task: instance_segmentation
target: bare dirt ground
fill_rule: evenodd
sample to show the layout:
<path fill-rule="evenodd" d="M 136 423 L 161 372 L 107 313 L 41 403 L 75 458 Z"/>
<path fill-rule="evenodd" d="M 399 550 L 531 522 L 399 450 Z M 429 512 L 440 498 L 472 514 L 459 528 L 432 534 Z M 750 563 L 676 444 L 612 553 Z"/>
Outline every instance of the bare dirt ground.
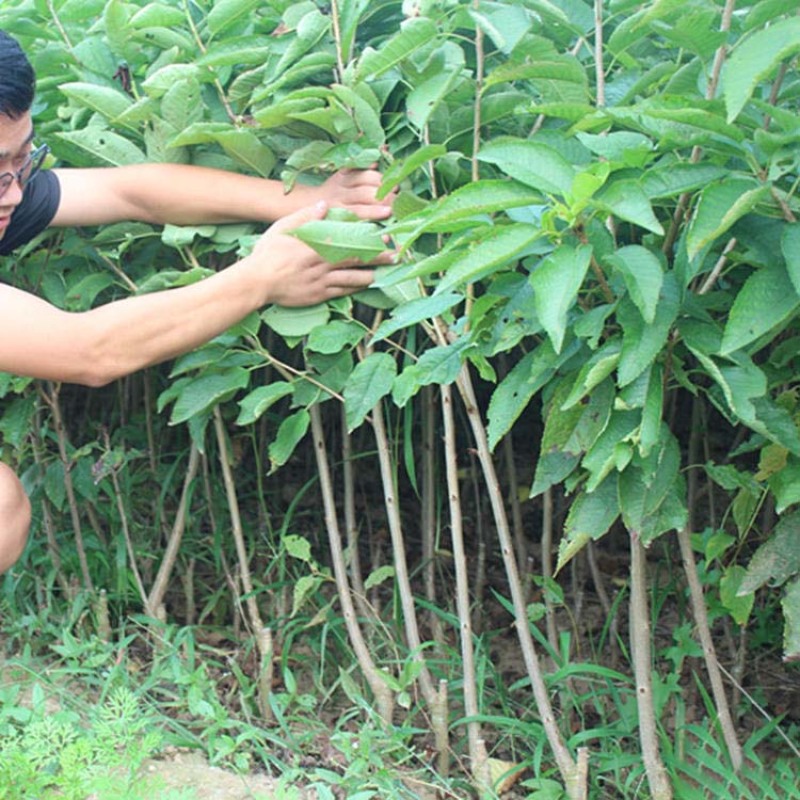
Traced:
<path fill-rule="evenodd" d="M 168 759 L 151 760 L 144 765 L 142 778 L 157 791 L 184 800 L 276 800 L 277 780 L 261 775 L 240 776 L 216 767 L 210 766 L 200 754 L 188 753 L 178 753 Z M 297 800 L 312 800 L 308 794 L 298 790 L 292 793 Z M 281 790 L 282 799 L 289 800 L 285 792 Z"/>

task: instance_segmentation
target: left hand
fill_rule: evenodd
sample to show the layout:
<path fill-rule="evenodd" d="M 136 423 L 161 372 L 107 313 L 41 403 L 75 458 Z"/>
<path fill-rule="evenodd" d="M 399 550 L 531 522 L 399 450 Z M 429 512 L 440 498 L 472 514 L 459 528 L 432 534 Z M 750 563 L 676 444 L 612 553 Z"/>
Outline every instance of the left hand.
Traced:
<path fill-rule="evenodd" d="M 319 198 L 325 201 L 329 207 L 345 208 L 355 213 L 361 218 L 367 220 L 377 220 L 384 219 L 391 215 L 396 192 L 392 191 L 380 201 L 376 197 L 376 193 L 383 180 L 381 173 L 372 167 L 366 170 L 350 169 L 342 169 L 332 175 L 318 188 Z"/>

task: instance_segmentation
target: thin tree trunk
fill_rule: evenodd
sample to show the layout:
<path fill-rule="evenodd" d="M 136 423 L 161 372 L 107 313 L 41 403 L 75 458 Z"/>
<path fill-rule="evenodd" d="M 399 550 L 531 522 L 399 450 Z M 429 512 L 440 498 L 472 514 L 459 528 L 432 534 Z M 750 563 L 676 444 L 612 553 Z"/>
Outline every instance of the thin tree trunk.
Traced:
<path fill-rule="evenodd" d="M 348 580 L 338 521 L 331 477 L 319 405 L 315 404 L 309 408 L 314 448 L 323 503 L 325 523 L 328 534 L 335 579 L 346 628 L 360 666 L 367 682 L 373 692 L 380 715 L 386 724 L 390 724 L 393 716 L 394 700 L 392 693 L 386 682 L 382 679 L 369 651 L 358 623 Z"/>

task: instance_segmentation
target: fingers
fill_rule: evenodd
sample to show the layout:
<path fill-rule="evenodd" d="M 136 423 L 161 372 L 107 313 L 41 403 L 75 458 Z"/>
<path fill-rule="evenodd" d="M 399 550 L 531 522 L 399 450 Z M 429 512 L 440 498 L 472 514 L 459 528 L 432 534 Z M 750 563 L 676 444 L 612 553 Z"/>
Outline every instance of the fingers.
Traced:
<path fill-rule="evenodd" d="M 288 232 L 295 229 L 312 220 L 324 218 L 328 210 L 328 204 L 324 201 L 320 201 L 313 205 L 305 207 L 281 218 L 269 228 L 269 232 L 278 233 Z"/>

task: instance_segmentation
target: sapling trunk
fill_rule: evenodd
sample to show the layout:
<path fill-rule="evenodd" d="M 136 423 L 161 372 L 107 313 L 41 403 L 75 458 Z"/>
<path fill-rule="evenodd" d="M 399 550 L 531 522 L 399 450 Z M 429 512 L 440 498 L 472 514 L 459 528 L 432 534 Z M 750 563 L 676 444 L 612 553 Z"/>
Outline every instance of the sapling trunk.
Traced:
<path fill-rule="evenodd" d="M 373 661 L 358 623 L 347 575 L 347 571 L 336 512 L 336 507 L 319 404 L 313 404 L 309 409 L 313 442 L 323 503 L 325 524 L 328 534 L 335 580 L 346 628 L 361 669 L 375 697 L 379 715 L 387 725 L 392 723 L 394 700 L 391 690 L 380 674 Z"/>
<path fill-rule="evenodd" d="M 684 568 L 688 583 L 693 614 L 710 682 L 719 722 L 734 770 L 739 771 L 743 763 L 742 749 L 737 737 L 726 692 L 723 684 L 709 623 L 704 593 L 697 574 L 697 569 L 691 544 L 689 527 L 681 529 L 677 534 Z"/>
<path fill-rule="evenodd" d="M 255 598 L 249 565 L 249 559 L 245 543 L 236 486 L 231 464 L 227 438 L 221 413 L 219 407 L 215 407 L 213 415 L 215 432 L 218 446 L 219 458 L 228 505 L 231 527 L 239 563 L 239 574 L 245 596 L 251 624 L 255 632 L 261 631 L 264 627 L 259 609 Z"/>
<path fill-rule="evenodd" d="M 342 408 L 342 449 L 343 471 L 343 506 L 346 535 L 350 579 L 352 583 L 356 603 L 362 616 L 366 618 L 370 614 L 365 591 L 358 544 L 359 532 L 355 506 L 355 479 L 353 466 L 352 443 L 352 438 L 347 428 L 344 405 Z"/>
<path fill-rule="evenodd" d="M 520 581 L 514 554 L 513 543 L 499 483 L 489 449 L 486 429 L 480 416 L 468 365 L 463 365 L 457 382 L 470 424 L 490 501 L 510 590 L 515 618 L 515 624 L 538 712 L 549 743 L 552 750 L 570 800 L 583 800 L 588 795 L 586 782 L 564 742 L 556 721 L 548 690 L 544 680 L 539 660 L 530 630 L 524 593 Z"/>
<path fill-rule="evenodd" d="M 647 589 L 646 562 L 645 550 L 636 531 L 629 531 L 631 559 L 630 585 L 631 589 L 629 626 L 634 672 L 639 725 L 639 735 L 643 761 L 653 800 L 673 800 L 672 788 L 660 754 L 653 694 L 651 629 Z"/>
<path fill-rule="evenodd" d="M 423 574 L 426 598 L 431 607 L 428 618 L 432 639 L 440 645 L 444 643 L 444 634 L 441 620 L 435 609 L 437 601 L 436 590 L 436 544 L 437 536 L 436 489 L 435 406 L 432 387 L 424 386 L 420 394 L 422 411 L 422 438 L 421 525 L 423 568 Z"/>
<path fill-rule="evenodd" d="M 434 706 L 436 699 L 436 693 L 430 673 L 425 662 L 416 614 L 415 604 L 408 571 L 404 539 L 396 489 L 396 477 L 392 464 L 392 457 L 383 414 L 383 403 L 379 402 L 372 411 L 371 422 L 375 436 L 388 525 L 391 537 L 396 581 L 403 613 L 406 635 L 413 659 L 421 665 L 419 677 L 421 691 L 429 707 Z"/>
<path fill-rule="evenodd" d="M 197 475 L 200 454 L 196 446 L 192 443 L 186 474 L 183 485 L 181 496 L 173 525 L 157 575 L 145 602 L 146 613 L 151 617 L 156 618 L 156 611 L 162 604 L 168 587 L 171 574 L 177 559 L 182 538 L 187 522 L 192 483 Z"/>
<path fill-rule="evenodd" d="M 88 564 L 83 538 L 81 522 L 71 474 L 71 467 L 67 451 L 67 435 L 60 406 L 60 384 L 50 384 L 50 394 L 41 389 L 43 399 L 51 410 L 56 431 L 59 455 L 63 470 L 65 491 L 68 503 L 79 561 L 83 580 L 84 588 L 93 593 L 94 588 Z"/>
<path fill-rule="evenodd" d="M 696 564 L 691 542 L 691 532 L 693 528 L 693 512 L 697 490 L 697 469 L 690 469 L 688 482 L 689 490 L 688 517 L 687 526 L 677 532 L 682 561 L 689 589 L 692 611 L 710 682 L 719 722 L 734 770 L 740 771 L 743 761 L 743 754 L 736 732 L 728 700 L 723 683 L 709 622 L 704 593 L 697 572 Z M 692 422 L 688 452 L 690 465 L 697 463 L 697 455 L 701 436 L 700 415 L 701 408 L 699 401 L 693 401 Z"/>
<path fill-rule="evenodd" d="M 526 565 L 528 561 L 527 545 L 522 518 L 522 510 L 518 492 L 519 490 L 512 433 L 510 430 L 501 443 L 508 485 L 508 503 L 511 510 L 511 518 L 516 557 L 518 565 Z"/>
<path fill-rule="evenodd" d="M 543 496 L 541 554 L 541 570 L 543 578 L 549 583 L 553 578 L 553 558 L 552 554 L 554 526 L 552 490 L 548 487 Z M 556 655 L 559 651 L 558 633 L 553 605 L 549 586 L 545 586 L 544 597 L 546 629 L 549 644 Z"/>
<path fill-rule="evenodd" d="M 456 435 L 451 388 L 444 384 L 440 389 L 441 397 L 445 454 L 445 462 L 452 547 L 456 579 L 456 602 L 462 658 L 463 688 L 465 716 L 475 720 L 478 713 L 478 694 L 475 670 L 471 623 L 469 588 L 469 573 L 463 535 L 463 522 L 458 474 Z M 481 737 L 480 724 L 474 720 L 467 724 L 469 755 L 473 770 L 473 777 L 479 761 L 478 742 Z"/>

